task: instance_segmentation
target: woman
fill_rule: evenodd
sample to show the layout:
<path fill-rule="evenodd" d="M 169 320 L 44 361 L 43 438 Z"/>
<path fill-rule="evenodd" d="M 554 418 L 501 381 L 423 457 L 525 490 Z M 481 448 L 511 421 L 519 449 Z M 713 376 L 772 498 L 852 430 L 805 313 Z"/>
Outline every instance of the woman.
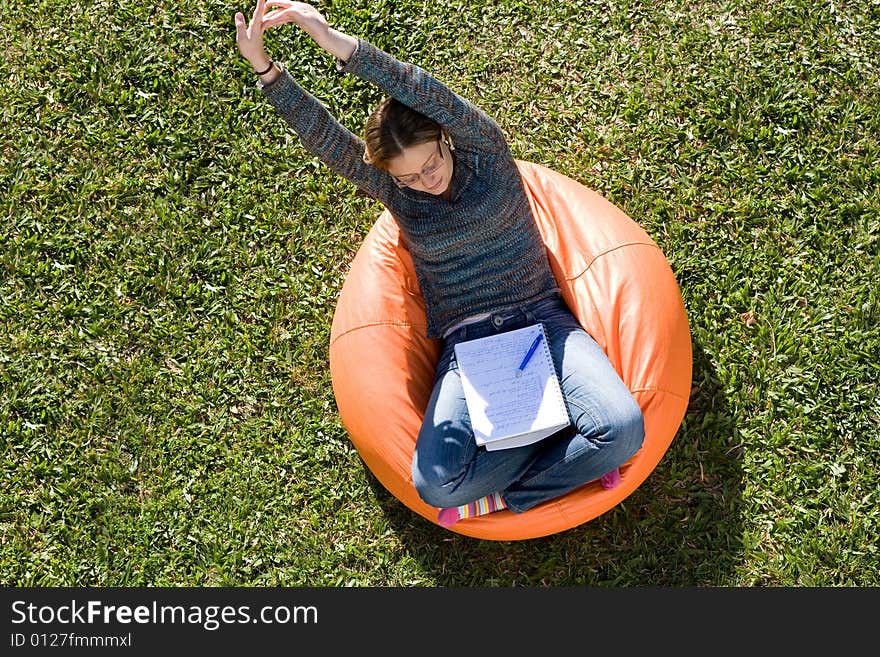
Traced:
<path fill-rule="evenodd" d="M 387 208 L 398 223 L 411 255 L 426 308 L 429 337 L 443 340 L 433 389 L 413 455 L 412 478 L 423 501 L 440 509 L 438 520 L 444 527 L 465 518 L 507 508 L 517 514 L 599 478 L 606 489 L 619 484 L 618 466 L 635 454 L 645 437 L 641 410 L 598 344 L 583 330 L 562 299 L 515 162 L 500 127 L 489 116 L 417 66 L 400 62 L 364 40 L 333 29 L 322 15 L 309 4 L 285 0 L 260 0 L 249 23 L 240 12 L 235 15 L 238 48 L 259 78 L 257 86 L 298 135 L 305 148 Z M 539 323 L 543 323 L 571 421 L 571 426 L 533 445 L 490 451 L 475 444 L 454 353 L 455 343 Z M 263 48 L 263 31 L 288 23 L 294 23 L 337 60 L 337 69 L 378 85 L 388 96 L 367 120 L 363 141 L 339 124 L 315 98 L 301 88 L 281 64 L 272 61 Z"/>

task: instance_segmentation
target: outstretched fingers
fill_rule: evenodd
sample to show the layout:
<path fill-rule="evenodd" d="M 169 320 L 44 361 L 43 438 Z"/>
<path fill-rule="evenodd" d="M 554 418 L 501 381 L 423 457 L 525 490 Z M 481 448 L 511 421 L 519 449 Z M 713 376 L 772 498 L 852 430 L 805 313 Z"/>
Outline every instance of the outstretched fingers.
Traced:
<path fill-rule="evenodd" d="M 253 14 L 248 24 L 248 31 L 252 36 L 254 29 L 262 30 L 262 25 L 266 7 L 266 0 L 258 0 Z"/>

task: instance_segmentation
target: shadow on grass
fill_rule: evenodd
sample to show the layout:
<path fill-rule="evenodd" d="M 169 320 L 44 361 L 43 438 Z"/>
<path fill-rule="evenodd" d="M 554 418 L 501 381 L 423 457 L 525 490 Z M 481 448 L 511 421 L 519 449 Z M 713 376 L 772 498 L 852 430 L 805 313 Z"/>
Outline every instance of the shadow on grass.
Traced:
<path fill-rule="evenodd" d="M 742 551 L 742 481 L 741 446 L 736 423 L 708 355 L 695 343 L 693 387 L 687 413 L 666 455 L 644 483 L 619 505 L 586 524 L 551 536 L 523 541 L 488 541 L 462 536 L 429 523 L 400 503 L 365 469 L 386 519 L 398 533 L 410 557 L 418 559 L 437 586 L 717 586 L 738 585 L 735 571 Z"/>

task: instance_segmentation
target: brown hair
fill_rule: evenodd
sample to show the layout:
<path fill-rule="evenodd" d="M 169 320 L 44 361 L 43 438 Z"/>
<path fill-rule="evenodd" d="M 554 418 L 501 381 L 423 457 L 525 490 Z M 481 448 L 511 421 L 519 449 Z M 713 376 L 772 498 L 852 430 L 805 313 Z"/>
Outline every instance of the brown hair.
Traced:
<path fill-rule="evenodd" d="M 404 149 L 441 138 L 442 134 L 441 126 L 433 120 L 393 98 L 386 98 L 372 113 L 366 121 L 364 135 L 366 150 L 364 157 L 365 161 L 382 170 L 387 170 L 389 161 L 400 155 Z"/>

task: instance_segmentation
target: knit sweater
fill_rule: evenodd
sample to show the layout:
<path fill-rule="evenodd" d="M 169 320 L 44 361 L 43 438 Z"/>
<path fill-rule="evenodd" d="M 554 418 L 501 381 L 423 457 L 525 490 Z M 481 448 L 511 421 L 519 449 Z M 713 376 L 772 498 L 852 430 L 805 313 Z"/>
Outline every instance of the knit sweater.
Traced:
<path fill-rule="evenodd" d="M 300 87 L 282 65 L 280 76 L 270 84 L 257 86 L 296 133 L 307 150 L 386 207 L 399 225 L 404 242 L 411 255 L 420 289 L 425 300 L 428 338 L 439 338 L 453 325 L 477 314 L 498 313 L 551 296 L 559 291 L 517 167 L 500 127 L 488 115 L 416 65 L 401 62 L 361 38 L 348 62 L 337 62 L 337 68 L 376 85 L 387 94 L 437 122 L 447 131 L 455 147 L 450 199 L 397 185 L 389 174 L 363 161 L 364 142 L 334 119 L 321 102 Z"/>

